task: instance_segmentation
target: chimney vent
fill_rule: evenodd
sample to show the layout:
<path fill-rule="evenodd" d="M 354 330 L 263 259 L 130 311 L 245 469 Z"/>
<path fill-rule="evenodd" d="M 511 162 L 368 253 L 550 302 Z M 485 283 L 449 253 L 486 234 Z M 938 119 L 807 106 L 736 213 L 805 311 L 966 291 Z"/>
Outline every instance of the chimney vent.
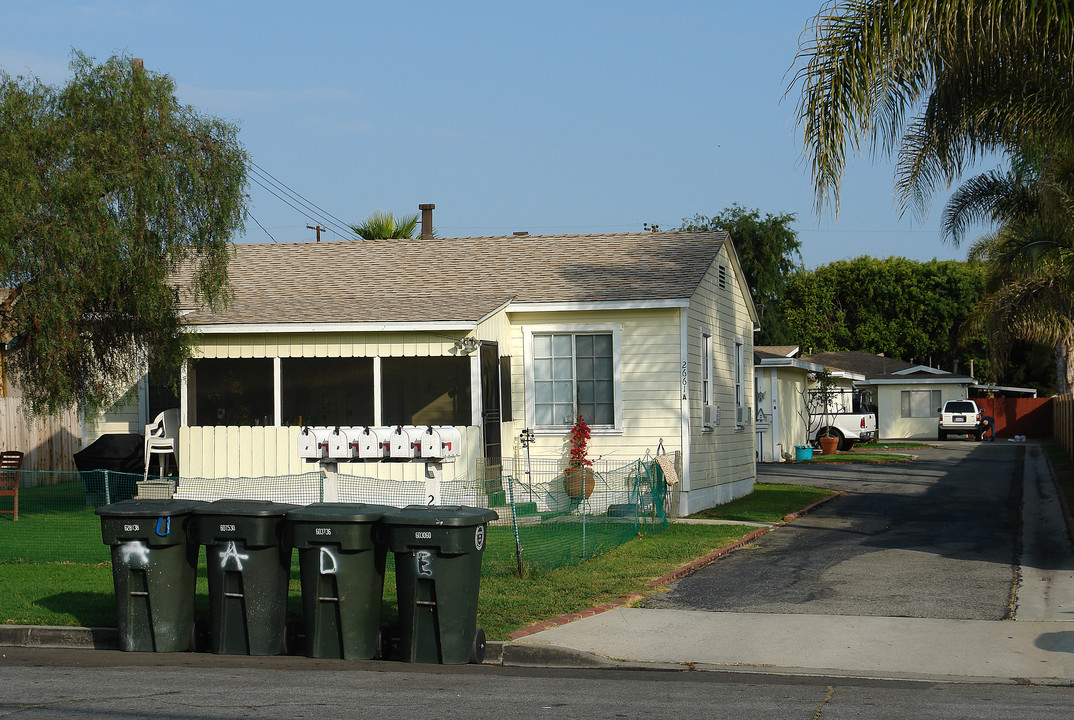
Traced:
<path fill-rule="evenodd" d="M 423 240 L 433 239 L 432 211 L 435 209 L 435 204 L 429 203 L 419 204 L 419 209 L 421 212 L 421 229 L 420 238 Z"/>
<path fill-rule="evenodd" d="M 516 231 L 512 234 L 517 237 L 525 237 L 529 235 L 528 231 Z"/>

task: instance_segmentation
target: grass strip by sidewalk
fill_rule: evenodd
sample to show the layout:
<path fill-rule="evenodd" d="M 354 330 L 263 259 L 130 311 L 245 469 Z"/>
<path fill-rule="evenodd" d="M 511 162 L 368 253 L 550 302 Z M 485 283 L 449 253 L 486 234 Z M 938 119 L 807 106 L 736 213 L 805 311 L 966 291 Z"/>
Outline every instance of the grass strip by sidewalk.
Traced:
<path fill-rule="evenodd" d="M 580 565 L 527 573 L 525 577 L 486 575 L 481 581 L 478 623 L 492 640 L 502 640 L 512 631 L 559 616 L 582 611 L 643 591 L 646 584 L 747 536 L 755 528 L 737 525 L 692 525 L 672 523 L 665 531 L 644 535 Z M 0 586 L 7 590 L 0 597 L 0 624 L 115 627 L 115 605 L 110 564 L 44 563 L 8 563 L 0 563 Z M 722 506 L 721 511 L 732 520 L 740 517 L 763 522 L 777 522 L 832 492 L 790 485 L 758 484 L 754 494 Z M 296 559 L 289 590 L 289 617 L 301 623 L 301 596 Z M 199 567 L 195 613 L 203 618 L 209 615 L 203 553 Z M 390 620 L 397 612 L 393 573 L 389 572 L 385 579 L 383 615 Z"/>
<path fill-rule="evenodd" d="M 705 510 L 690 516 L 691 518 L 731 520 L 743 522 L 781 522 L 788 515 L 834 494 L 833 490 L 790 484 L 773 484 L 757 483 L 753 493 L 726 504 Z"/>

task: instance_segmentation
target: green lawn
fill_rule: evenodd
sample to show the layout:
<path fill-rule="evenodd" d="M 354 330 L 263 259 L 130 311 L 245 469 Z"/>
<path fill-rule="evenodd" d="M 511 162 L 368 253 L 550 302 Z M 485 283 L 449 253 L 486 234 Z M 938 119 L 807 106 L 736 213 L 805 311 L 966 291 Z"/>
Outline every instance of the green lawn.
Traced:
<path fill-rule="evenodd" d="M 810 460 L 798 461 L 804 464 L 848 463 L 889 463 L 908 462 L 912 460 L 911 456 L 906 454 L 884 452 L 856 451 L 842 452 L 829 455 L 815 454 Z"/>
<path fill-rule="evenodd" d="M 507 633 L 533 623 L 585 609 L 640 590 L 645 583 L 748 534 L 753 528 L 741 526 L 695 526 L 672 524 L 666 531 L 642 536 L 581 565 L 528 572 L 524 578 L 516 575 L 486 575 L 481 580 L 479 622 L 490 639 L 503 639 Z M 114 627 L 116 623 L 111 564 L 41 563 L 0 563 L 0 585 L 8 590 L 0 597 L 0 623 L 23 624 Z M 296 552 L 290 581 L 288 613 L 292 621 L 301 623 L 301 593 Z M 397 610 L 394 573 L 390 554 L 382 611 L 385 621 L 396 619 Z M 209 617 L 208 596 L 203 553 L 200 563 L 194 610 L 200 617 Z"/>
<path fill-rule="evenodd" d="M 567 613 L 580 611 L 642 590 L 646 583 L 747 535 L 753 529 L 747 526 L 671 524 L 665 531 L 642 533 L 632 521 L 570 517 L 547 523 L 534 516 L 518 528 L 525 570 L 519 577 L 513 527 L 490 526 L 481 582 L 479 621 L 490 639 L 501 639 L 514 630 Z M 115 627 L 115 605 L 109 549 L 101 542 L 99 519 L 87 507 L 21 514 L 18 523 L 0 517 L 0 553 L 19 547 L 30 557 L 0 562 L 0 623 Z M 759 484 L 752 495 L 717 509 L 712 516 L 745 520 L 776 521 L 830 493 L 825 490 L 797 486 Z M 382 607 L 383 618 L 390 622 L 397 617 L 394 564 L 389 553 Z M 291 622 L 301 625 L 302 615 L 297 553 L 293 554 L 288 610 Z M 207 619 L 209 612 L 203 548 L 194 602 L 196 615 Z M 86 556 L 78 562 L 26 562 L 47 557 L 79 557 Z M 565 559 L 574 560 L 589 558 L 585 563 L 553 568 Z"/>
<path fill-rule="evenodd" d="M 786 515 L 797 511 L 833 494 L 833 490 L 789 484 L 773 484 L 757 483 L 752 494 L 728 503 L 696 513 L 692 518 L 731 520 L 745 522 L 781 522 Z"/>

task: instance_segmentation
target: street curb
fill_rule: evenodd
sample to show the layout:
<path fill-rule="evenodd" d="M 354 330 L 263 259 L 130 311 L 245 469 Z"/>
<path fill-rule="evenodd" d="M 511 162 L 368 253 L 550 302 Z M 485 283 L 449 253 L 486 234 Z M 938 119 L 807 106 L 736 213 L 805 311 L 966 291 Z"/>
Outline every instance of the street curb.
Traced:
<path fill-rule="evenodd" d="M 644 585 L 642 590 L 650 590 L 686 576 L 708 565 L 724 556 L 789 523 L 813 511 L 822 505 L 836 498 L 847 495 L 846 491 L 839 491 L 794 513 L 786 515 L 783 522 L 767 527 L 759 528 L 737 541 L 716 550 L 711 553 Z M 641 599 L 646 595 L 642 592 L 629 594 L 605 604 L 582 611 L 563 615 L 507 634 L 508 640 L 516 640 L 541 631 L 564 625 L 570 622 L 590 617 Z"/>
<path fill-rule="evenodd" d="M 1072 516 L 1071 509 L 1059 481 L 1057 473 L 1050 457 L 1041 445 L 1042 454 L 1048 466 L 1053 485 L 1062 513 L 1068 532 L 1070 539 L 1074 542 L 1074 516 Z"/>
<path fill-rule="evenodd" d="M 0 646 L 42 647 L 111 650 L 119 650 L 118 630 L 114 628 L 98 628 L 55 626 L 33 626 L 0 624 Z"/>

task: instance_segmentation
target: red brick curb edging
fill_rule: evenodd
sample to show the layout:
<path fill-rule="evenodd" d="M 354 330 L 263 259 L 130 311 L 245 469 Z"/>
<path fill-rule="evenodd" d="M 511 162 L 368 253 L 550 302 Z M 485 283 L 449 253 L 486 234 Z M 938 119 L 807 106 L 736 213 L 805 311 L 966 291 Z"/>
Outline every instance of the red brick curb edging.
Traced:
<path fill-rule="evenodd" d="M 661 586 L 692 573 L 770 532 L 812 511 L 823 504 L 838 497 L 846 495 L 846 491 L 839 491 L 810 505 L 803 509 L 785 516 L 783 523 L 778 523 L 768 527 L 759 528 L 741 539 L 646 584 L 642 589 L 649 590 Z M 566 614 L 507 634 L 508 640 L 515 640 L 545 630 L 564 625 L 572 621 L 590 617 L 627 604 L 633 601 L 644 597 L 645 593 L 632 593 L 605 604 L 575 613 Z"/>

